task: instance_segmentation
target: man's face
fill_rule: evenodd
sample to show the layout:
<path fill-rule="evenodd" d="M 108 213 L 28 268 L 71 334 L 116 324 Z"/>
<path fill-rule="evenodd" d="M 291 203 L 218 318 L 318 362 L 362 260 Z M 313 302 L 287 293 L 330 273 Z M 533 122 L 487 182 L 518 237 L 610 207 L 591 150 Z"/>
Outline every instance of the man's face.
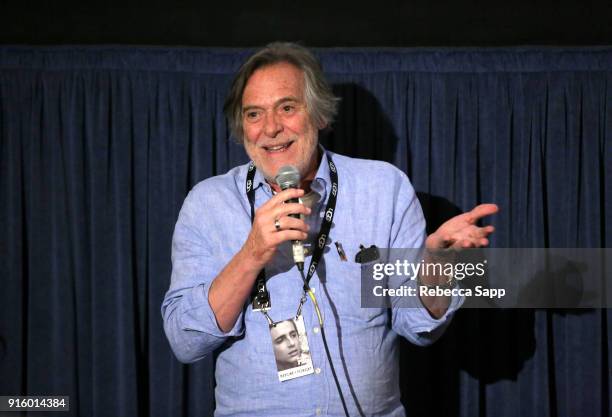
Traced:
<path fill-rule="evenodd" d="M 271 333 L 275 356 L 277 362 L 285 366 L 297 366 L 297 361 L 301 354 L 301 349 L 299 341 L 299 336 L 294 323 L 290 319 L 279 323 L 274 327 L 271 328 Z"/>
<path fill-rule="evenodd" d="M 281 166 L 292 165 L 298 169 L 302 180 L 314 178 L 317 168 L 317 152 L 318 128 L 311 122 L 304 96 L 304 76 L 302 71 L 291 64 L 283 62 L 263 67 L 254 72 L 248 81 L 243 93 L 242 102 L 242 118 L 245 150 L 268 181 L 272 182 Z"/>

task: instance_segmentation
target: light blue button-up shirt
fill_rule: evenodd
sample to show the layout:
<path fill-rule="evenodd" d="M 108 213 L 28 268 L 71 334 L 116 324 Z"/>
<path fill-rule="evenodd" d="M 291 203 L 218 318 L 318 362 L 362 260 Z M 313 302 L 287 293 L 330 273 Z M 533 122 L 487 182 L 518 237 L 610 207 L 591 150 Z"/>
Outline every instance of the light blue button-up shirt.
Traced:
<path fill-rule="evenodd" d="M 279 383 L 268 323 L 261 313 L 253 312 L 250 304 L 246 305 L 230 332 L 225 333 L 219 329 L 208 301 L 210 283 L 243 245 L 251 228 L 249 203 L 245 191 L 248 164 L 234 168 L 225 174 L 204 180 L 194 187 L 185 200 L 175 228 L 172 249 L 173 270 L 170 287 L 161 306 L 165 330 L 176 357 L 183 362 L 197 361 L 219 349 L 216 365 L 216 416 L 283 416 L 344 415 L 322 342 L 318 321 L 312 303 L 308 300 L 302 310 L 315 374 Z M 339 193 L 333 224 L 324 254 L 311 283 L 325 320 L 324 325 L 332 358 L 351 416 L 404 416 L 404 410 L 400 401 L 398 335 L 420 345 L 430 344 L 440 336 L 461 301 L 454 298 L 447 313 L 440 319 L 433 319 L 424 308 L 373 309 L 360 307 L 360 265 L 353 261 L 360 244 L 385 248 L 421 248 L 425 239 L 425 222 L 419 202 L 406 175 L 390 164 L 378 161 L 355 159 L 331 153 L 338 172 Z M 272 307 L 268 314 L 277 322 L 294 316 L 302 293 L 301 278 L 292 260 L 290 242 L 280 246 L 272 262 L 265 267 Z M 310 188 L 321 196 L 307 220 L 311 228 L 307 243 L 315 241 L 331 187 L 327 157 L 325 153 Z M 272 191 L 258 170 L 254 182 L 257 208 L 272 197 Z M 334 242 L 340 242 L 349 261 L 341 261 Z"/>

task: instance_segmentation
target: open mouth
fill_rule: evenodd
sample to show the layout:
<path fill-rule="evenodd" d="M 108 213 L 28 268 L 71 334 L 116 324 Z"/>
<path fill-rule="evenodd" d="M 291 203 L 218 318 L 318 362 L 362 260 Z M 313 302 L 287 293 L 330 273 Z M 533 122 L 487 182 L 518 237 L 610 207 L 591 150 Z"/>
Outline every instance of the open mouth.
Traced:
<path fill-rule="evenodd" d="M 280 153 L 284 152 L 292 145 L 293 141 L 287 143 L 278 145 L 270 146 L 265 146 L 263 147 L 267 152 L 272 153 Z"/>

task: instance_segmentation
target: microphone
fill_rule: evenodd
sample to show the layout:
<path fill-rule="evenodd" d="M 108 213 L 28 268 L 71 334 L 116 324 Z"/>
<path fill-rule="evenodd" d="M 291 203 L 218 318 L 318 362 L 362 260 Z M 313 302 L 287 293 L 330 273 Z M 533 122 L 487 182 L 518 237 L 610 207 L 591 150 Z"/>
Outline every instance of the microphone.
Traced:
<path fill-rule="evenodd" d="M 279 185 L 282 191 L 291 188 L 298 188 L 300 181 L 300 173 L 294 166 L 288 165 L 280 168 L 274 181 Z M 296 264 L 299 270 L 302 271 L 304 263 L 304 247 L 302 241 L 298 240 L 294 240 L 292 243 L 293 257 Z M 299 199 L 294 198 L 287 201 L 291 203 L 300 203 Z M 290 214 L 289 216 L 300 219 L 299 214 Z"/>

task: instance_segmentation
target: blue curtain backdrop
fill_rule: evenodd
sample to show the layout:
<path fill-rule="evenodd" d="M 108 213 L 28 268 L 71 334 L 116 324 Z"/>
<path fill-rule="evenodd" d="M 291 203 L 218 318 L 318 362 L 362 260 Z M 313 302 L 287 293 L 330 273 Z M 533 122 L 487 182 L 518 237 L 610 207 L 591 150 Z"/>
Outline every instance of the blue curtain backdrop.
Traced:
<path fill-rule="evenodd" d="M 171 234 L 183 199 L 195 183 L 246 161 L 244 151 L 230 141 L 221 106 L 233 73 L 250 50 L 175 48 L 65 47 L 2 47 L 0 54 L 0 394 L 50 394 L 71 396 L 71 416 L 211 416 L 213 411 L 213 359 L 184 367 L 173 358 L 163 333 L 159 306 L 169 283 Z M 498 228 L 491 244 L 496 247 L 608 247 L 612 234 L 612 48 L 511 48 L 507 49 L 335 49 L 317 51 L 342 103 L 339 120 L 322 140 L 330 149 L 346 154 L 390 161 L 408 173 L 418 192 L 431 228 L 456 212 L 482 202 L 496 202 L 502 210 L 491 222 Z M 439 343 L 426 349 L 403 345 L 403 394 L 409 416 L 609 416 L 612 318 L 608 310 L 463 311 Z"/>

